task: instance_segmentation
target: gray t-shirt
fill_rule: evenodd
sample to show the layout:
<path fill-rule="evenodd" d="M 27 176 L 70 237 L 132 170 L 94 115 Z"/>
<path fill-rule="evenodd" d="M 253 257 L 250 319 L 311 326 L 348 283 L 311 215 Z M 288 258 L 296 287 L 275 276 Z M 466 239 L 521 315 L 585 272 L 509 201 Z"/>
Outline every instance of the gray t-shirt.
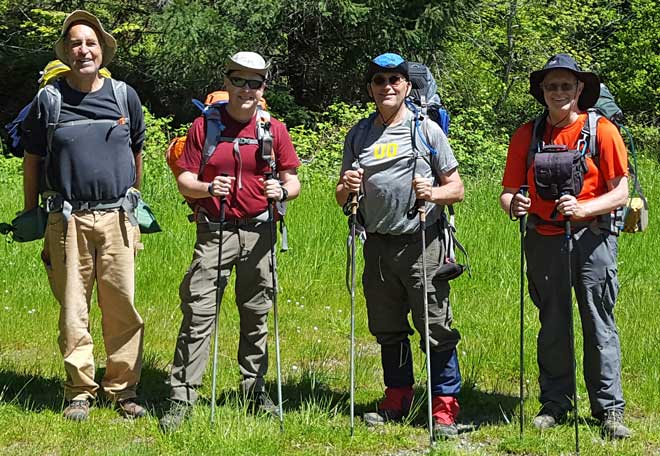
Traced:
<path fill-rule="evenodd" d="M 385 128 L 374 124 L 377 113 L 362 120 L 349 131 L 345 141 L 341 174 L 352 168 L 355 159 L 364 171 L 362 188 L 363 196 L 360 202 L 359 211 L 363 225 L 368 233 L 392 234 L 396 235 L 413 233 L 419 230 L 419 218 L 408 219 L 407 213 L 415 204 L 415 195 L 411 185 L 414 174 L 437 181 L 438 177 L 455 169 L 458 165 L 445 135 L 436 123 L 428 119 L 420 122 L 419 132 L 414 128 L 414 117 L 412 112 L 407 111 L 404 121 L 398 125 Z M 443 208 L 426 202 L 427 224 L 435 223 L 442 212 Z M 428 143 L 437 153 L 432 154 L 424 142 Z M 412 136 L 415 130 L 415 148 Z"/>

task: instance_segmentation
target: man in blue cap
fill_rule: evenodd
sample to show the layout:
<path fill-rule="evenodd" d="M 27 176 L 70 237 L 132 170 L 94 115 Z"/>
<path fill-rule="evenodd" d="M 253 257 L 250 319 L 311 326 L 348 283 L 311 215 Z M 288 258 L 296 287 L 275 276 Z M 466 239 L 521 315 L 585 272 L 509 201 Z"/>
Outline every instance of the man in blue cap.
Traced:
<path fill-rule="evenodd" d="M 416 217 L 409 218 L 408 213 L 417 214 L 414 203 L 424 204 L 426 211 L 426 265 L 427 287 L 434 431 L 435 436 L 444 438 L 458 435 L 455 420 L 459 407 L 456 397 L 462 385 L 455 348 L 461 336 L 452 326 L 452 315 L 449 303 L 449 284 L 438 275 L 444 253 L 440 222 L 443 206 L 461 201 L 464 195 L 464 187 L 457 170 L 458 164 L 440 126 L 425 118 L 415 136 L 422 135 L 423 139 L 413 137 L 414 115 L 404 102 L 411 90 L 407 62 L 397 54 L 385 53 L 370 61 L 366 74 L 367 92 L 376 104 L 376 112 L 361 121 L 351 129 L 345 140 L 342 169 L 335 196 L 339 205 L 344 205 L 354 193 L 360 195 L 358 217 L 367 234 L 364 250 L 365 267 L 362 278 L 368 313 L 369 329 L 381 346 L 381 357 L 384 374 L 385 398 L 378 406 L 377 412 L 364 414 L 366 425 L 376 425 L 391 421 L 401 421 L 409 412 L 413 397 L 414 376 L 409 338 L 414 332 L 407 319 L 410 312 L 415 327 L 425 341 L 422 253 L 420 224 Z"/>

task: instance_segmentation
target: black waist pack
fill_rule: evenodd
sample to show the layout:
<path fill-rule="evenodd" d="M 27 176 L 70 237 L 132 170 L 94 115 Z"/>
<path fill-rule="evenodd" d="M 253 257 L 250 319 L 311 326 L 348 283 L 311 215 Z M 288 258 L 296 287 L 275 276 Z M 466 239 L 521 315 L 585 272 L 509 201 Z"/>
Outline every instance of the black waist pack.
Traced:
<path fill-rule="evenodd" d="M 563 195 L 568 194 L 576 196 L 580 193 L 584 182 L 584 175 L 587 171 L 586 161 L 583 153 L 578 150 L 568 150 L 567 146 L 561 145 L 548 145 L 534 155 L 534 176 L 537 194 L 544 200 L 557 200 Z"/>

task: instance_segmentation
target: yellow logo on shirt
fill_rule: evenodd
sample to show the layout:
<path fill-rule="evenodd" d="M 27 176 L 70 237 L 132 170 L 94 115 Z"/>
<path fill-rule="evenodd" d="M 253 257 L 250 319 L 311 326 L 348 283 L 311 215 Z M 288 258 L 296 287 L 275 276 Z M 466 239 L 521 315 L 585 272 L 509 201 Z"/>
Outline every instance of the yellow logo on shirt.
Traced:
<path fill-rule="evenodd" d="M 384 144 L 376 144 L 374 147 L 374 156 L 376 159 L 391 158 L 397 156 L 398 144 L 396 143 L 386 143 Z"/>

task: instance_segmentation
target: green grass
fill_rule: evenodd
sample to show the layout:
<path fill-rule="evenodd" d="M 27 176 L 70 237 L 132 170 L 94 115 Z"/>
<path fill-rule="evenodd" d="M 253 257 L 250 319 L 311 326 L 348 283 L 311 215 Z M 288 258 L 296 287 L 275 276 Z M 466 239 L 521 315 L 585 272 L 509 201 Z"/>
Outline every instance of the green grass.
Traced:
<path fill-rule="evenodd" d="M 140 394 L 153 416 L 136 422 L 122 420 L 107 404 L 97 403 L 86 423 L 69 423 L 61 419 L 63 367 L 56 340 L 58 311 L 38 257 L 41 244 L 1 243 L 0 313 L 0 454 L 123 454 L 324 455 L 422 454 L 428 449 L 425 424 L 424 359 L 416 348 L 414 357 L 417 382 L 416 413 L 406 424 L 370 431 L 357 419 L 354 438 L 349 436 L 348 365 L 350 300 L 344 284 L 347 222 L 333 200 L 333 179 L 312 178 L 303 171 L 303 194 L 289 206 L 290 252 L 278 256 L 281 291 L 279 295 L 285 428 L 280 434 L 278 421 L 248 415 L 236 399 L 239 376 L 236 360 L 238 323 L 231 285 L 224 297 L 220 324 L 218 393 L 220 398 L 214 428 L 209 428 L 210 366 L 193 417 L 179 433 L 166 437 L 158 431 L 157 418 L 165 408 L 166 380 L 181 316 L 178 307 L 178 285 L 191 258 L 195 228 L 184 219 L 188 211 L 161 161 L 146 163 L 145 194 L 165 231 L 143 237 L 145 249 L 138 256 L 137 305 L 146 323 L 144 365 Z M 499 186 L 495 178 L 466 179 L 467 199 L 457 207 L 458 236 L 472 254 L 473 278 L 464 276 L 452 283 L 455 320 L 463 338 L 458 351 L 465 383 L 461 398 L 461 422 L 476 429 L 456 441 L 438 443 L 432 454 L 569 454 L 573 448 L 573 427 L 565 425 L 542 434 L 532 429 L 530 419 L 538 411 L 535 351 L 537 313 L 530 301 L 526 302 L 525 325 L 527 398 L 525 404 L 525 435 L 521 441 L 518 435 L 518 274 L 519 242 L 517 228 L 497 206 Z M 656 322 L 660 290 L 657 284 L 660 244 L 657 189 L 659 167 L 647 161 L 642 167 L 646 192 L 651 198 L 650 228 L 647 233 L 620 237 L 620 277 L 622 285 L 616 313 L 622 341 L 624 391 L 627 401 L 627 417 L 635 435 L 628 442 L 603 442 L 590 415 L 583 382 L 579 381 L 581 446 L 583 454 L 660 454 L 660 329 Z M 357 328 L 356 413 L 373 410 L 383 391 L 378 345 L 368 331 L 363 295 L 357 290 Z M 5 161 L 0 182 L 5 190 L 0 200 L 0 220 L 9 220 L 22 204 L 18 163 Z M 102 376 L 104 355 L 100 334 L 100 313 L 93 303 L 91 327 L 96 344 L 97 374 Z M 267 379 L 271 394 L 275 398 L 275 348 L 271 337 L 271 367 Z"/>

